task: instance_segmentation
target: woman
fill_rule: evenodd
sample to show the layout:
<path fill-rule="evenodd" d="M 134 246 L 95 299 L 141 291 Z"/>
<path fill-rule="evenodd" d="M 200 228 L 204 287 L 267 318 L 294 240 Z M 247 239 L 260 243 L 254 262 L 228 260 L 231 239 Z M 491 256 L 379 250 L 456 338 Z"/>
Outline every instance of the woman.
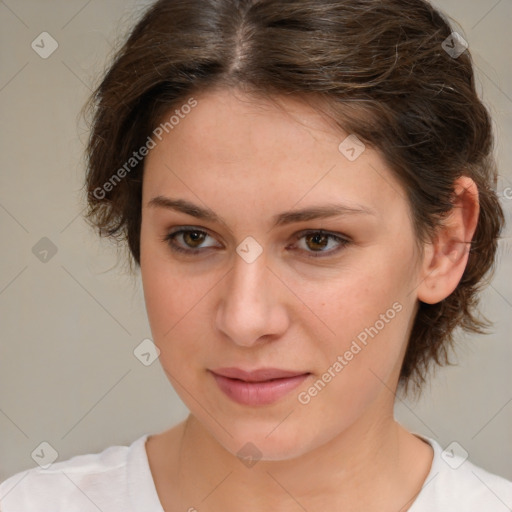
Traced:
<path fill-rule="evenodd" d="M 503 511 L 512 507 L 512 483 L 472 464 L 453 449 L 443 452 L 437 441 L 408 432 L 392 418 L 396 390 L 420 391 L 431 365 L 446 363 L 455 327 L 481 333 L 486 323 L 477 316 L 477 292 L 492 268 L 503 216 L 496 194 L 490 117 L 475 91 L 473 68 L 465 43 L 432 6 L 420 0 L 182 1 L 156 1 L 133 30 L 92 99 L 94 118 L 88 150 L 88 218 L 101 234 L 126 241 L 133 262 L 140 267 L 148 315 L 155 345 L 147 347 L 148 358 L 157 353 L 165 373 L 191 412 L 186 421 L 162 433 L 143 436 L 128 447 L 119 446 L 15 475 L 2 484 L 1 510 L 224 511 L 240 510 Z"/>

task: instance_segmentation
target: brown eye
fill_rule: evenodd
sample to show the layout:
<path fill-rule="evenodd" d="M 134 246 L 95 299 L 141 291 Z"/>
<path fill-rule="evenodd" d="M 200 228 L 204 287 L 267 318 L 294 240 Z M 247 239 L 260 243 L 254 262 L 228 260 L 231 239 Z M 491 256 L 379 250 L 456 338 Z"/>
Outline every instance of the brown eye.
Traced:
<path fill-rule="evenodd" d="M 328 244 L 329 240 L 329 236 L 321 233 L 313 233 L 315 234 L 310 234 L 305 237 L 308 247 L 314 250 L 323 250 Z"/>
<path fill-rule="evenodd" d="M 204 240 L 206 236 L 206 233 L 198 231 L 187 231 L 182 233 L 182 238 L 186 245 L 192 248 L 196 248 L 201 245 Z"/>
<path fill-rule="evenodd" d="M 316 231 L 302 232 L 296 235 L 297 245 L 300 251 L 306 253 L 308 257 L 328 257 L 337 253 L 351 242 L 349 238 L 340 234 L 327 233 L 320 230 Z"/>
<path fill-rule="evenodd" d="M 215 239 L 206 232 L 198 229 L 179 229 L 165 235 L 163 241 L 168 244 L 171 250 L 182 253 L 195 254 L 213 248 L 220 247 L 219 244 L 216 244 Z M 211 241 L 207 242 L 209 238 Z"/>

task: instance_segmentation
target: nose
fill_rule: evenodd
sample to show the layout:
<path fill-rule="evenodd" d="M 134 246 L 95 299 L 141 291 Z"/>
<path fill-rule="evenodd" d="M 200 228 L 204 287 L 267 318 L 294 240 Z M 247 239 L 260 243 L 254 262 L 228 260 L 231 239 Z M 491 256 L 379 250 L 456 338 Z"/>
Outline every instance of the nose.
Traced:
<path fill-rule="evenodd" d="M 248 263 L 236 255 L 234 267 L 226 277 L 217 310 L 216 323 L 218 329 L 230 338 L 233 343 L 243 347 L 249 347 L 255 344 L 279 337 L 287 330 L 289 323 L 283 292 L 283 286 L 276 277 L 267 267 L 266 259 L 261 256 L 254 262 Z"/>

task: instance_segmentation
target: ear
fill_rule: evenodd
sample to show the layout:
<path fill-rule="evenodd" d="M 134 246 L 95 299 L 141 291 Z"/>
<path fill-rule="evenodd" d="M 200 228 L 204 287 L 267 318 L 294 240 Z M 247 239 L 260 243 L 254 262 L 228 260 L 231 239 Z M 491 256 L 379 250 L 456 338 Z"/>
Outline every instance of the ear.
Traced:
<path fill-rule="evenodd" d="M 430 304 L 438 303 L 450 295 L 456 288 L 461 279 L 467 264 L 472 239 L 476 230 L 480 209 L 479 204 L 478 189 L 474 181 L 470 177 L 462 176 L 454 182 L 454 204 L 452 209 L 436 232 L 435 239 L 425 246 L 420 277 L 421 282 L 417 289 L 418 300 Z"/>

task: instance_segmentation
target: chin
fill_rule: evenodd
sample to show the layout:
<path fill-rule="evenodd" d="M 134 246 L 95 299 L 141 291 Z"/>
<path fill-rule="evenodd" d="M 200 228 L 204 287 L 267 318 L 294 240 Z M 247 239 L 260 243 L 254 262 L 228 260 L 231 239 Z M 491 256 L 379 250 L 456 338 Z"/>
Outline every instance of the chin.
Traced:
<path fill-rule="evenodd" d="M 229 430 L 232 437 L 223 432 L 220 436 L 217 428 L 211 433 L 225 450 L 238 457 L 251 457 L 255 460 L 272 461 L 284 461 L 302 456 L 327 441 L 322 439 L 314 438 L 315 434 L 318 435 L 318 430 L 313 425 L 309 426 L 303 421 L 301 426 L 295 422 L 283 422 L 280 426 L 279 421 L 254 421 L 247 420 L 238 422 L 232 422 Z M 210 430 L 211 425 L 207 426 Z"/>

